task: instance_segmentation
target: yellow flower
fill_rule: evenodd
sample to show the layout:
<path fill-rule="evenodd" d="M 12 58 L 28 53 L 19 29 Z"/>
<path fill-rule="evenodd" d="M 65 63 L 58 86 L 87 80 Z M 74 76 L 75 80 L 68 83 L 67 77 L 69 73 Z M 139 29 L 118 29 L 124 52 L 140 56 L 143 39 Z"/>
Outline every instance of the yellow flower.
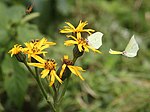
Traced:
<path fill-rule="evenodd" d="M 44 56 L 46 52 L 47 53 L 46 51 L 42 51 L 47 48 L 51 45 L 55 45 L 57 43 L 51 42 L 47 42 L 47 39 L 45 38 L 40 39 L 42 40 L 36 40 L 26 43 L 25 44 L 26 47 L 23 49 L 23 52 L 26 54 L 28 54 L 28 58 L 31 59 L 32 56 L 33 58 L 37 55 L 43 54 Z"/>
<path fill-rule="evenodd" d="M 64 45 L 69 46 L 73 45 L 77 45 L 78 47 L 79 52 L 86 51 L 84 52 L 89 52 L 89 49 L 93 50 L 94 52 L 101 53 L 99 50 L 97 50 L 89 45 L 88 44 L 87 40 L 81 37 L 82 36 L 77 36 L 77 38 L 73 37 L 75 36 L 69 35 L 66 37 L 70 37 L 74 40 L 69 40 L 65 41 Z"/>
<path fill-rule="evenodd" d="M 18 54 L 18 53 L 22 52 L 23 47 L 22 49 L 21 45 L 15 44 L 13 48 L 11 50 L 10 49 L 8 53 L 11 53 L 11 57 L 14 55 Z"/>
<path fill-rule="evenodd" d="M 60 33 L 77 33 L 77 37 L 79 35 L 81 35 L 81 32 L 86 32 L 90 34 L 92 34 L 90 33 L 96 31 L 92 29 L 82 29 L 89 23 L 86 21 L 84 22 L 80 21 L 78 26 L 75 28 L 71 23 L 67 22 L 64 22 L 69 26 L 64 26 L 64 29 L 60 30 Z"/>
<path fill-rule="evenodd" d="M 51 87 L 54 83 L 55 81 L 55 77 L 61 84 L 62 82 L 62 81 L 58 76 L 56 73 L 56 65 L 57 65 L 54 60 L 45 60 L 38 56 L 35 56 L 35 59 L 41 63 L 28 63 L 28 65 L 34 66 L 40 68 L 44 68 L 44 69 L 41 73 L 41 78 L 46 78 L 44 77 L 48 76 L 48 78 L 50 81 L 50 85 Z"/>
<path fill-rule="evenodd" d="M 62 68 L 60 72 L 60 77 L 61 79 L 66 67 L 69 68 L 70 71 L 77 76 L 78 76 L 82 79 L 80 80 L 84 80 L 84 79 L 81 75 L 79 71 L 86 71 L 84 70 L 80 67 L 76 66 L 73 66 L 73 65 L 72 61 L 69 60 L 67 55 L 65 55 L 63 59 L 63 63 Z"/>

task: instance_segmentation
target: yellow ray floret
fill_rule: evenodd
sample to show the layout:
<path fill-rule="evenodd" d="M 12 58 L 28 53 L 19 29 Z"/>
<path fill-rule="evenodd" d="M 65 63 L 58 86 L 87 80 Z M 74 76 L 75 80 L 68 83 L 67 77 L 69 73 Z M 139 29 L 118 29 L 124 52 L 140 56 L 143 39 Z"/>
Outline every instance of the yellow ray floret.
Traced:
<path fill-rule="evenodd" d="M 74 66 L 71 60 L 70 61 L 67 55 L 65 55 L 63 59 L 63 63 L 62 68 L 60 72 L 60 76 L 59 74 L 60 78 L 62 78 L 62 76 L 67 66 L 67 69 L 68 67 L 70 71 L 77 76 L 80 77 L 81 80 L 85 80 L 84 79 L 81 75 L 80 71 L 86 71 L 84 70 L 80 67 L 78 66 Z"/>
<path fill-rule="evenodd" d="M 29 55 L 28 56 L 29 60 L 30 60 L 32 56 L 34 58 L 35 55 L 38 55 L 43 54 L 45 57 L 45 54 L 48 52 L 44 51 L 44 50 L 50 46 L 57 44 L 53 42 L 48 42 L 46 38 L 42 38 L 41 40 L 35 40 L 30 42 L 26 42 L 25 44 L 25 48 L 23 50 L 24 53 Z"/>
<path fill-rule="evenodd" d="M 11 53 L 11 57 L 14 55 L 18 54 L 18 53 L 22 52 L 23 47 L 22 49 L 21 45 L 15 44 L 13 48 L 11 50 L 10 49 L 8 53 Z"/>
<path fill-rule="evenodd" d="M 86 21 L 84 22 L 80 21 L 78 26 L 76 28 L 70 23 L 68 22 L 64 22 L 69 26 L 64 26 L 64 29 L 60 30 L 60 33 L 77 33 L 77 35 L 80 35 L 81 32 L 86 32 L 90 34 L 92 34 L 90 33 L 96 31 L 92 29 L 84 29 L 84 27 L 89 23 Z"/>
<path fill-rule="evenodd" d="M 50 79 L 50 84 L 48 85 L 52 86 L 54 84 L 55 80 L 55 77 L 61 84 L 62 82 L 62 81 L 58 76 L 56 73 L 56 65 L 57 65 L 54 60 L 45 60 L 38 56 L 33 57 L 38 61 L 40 62 L 38 63 L 28 63 L 28 65 L 34 66 L 39 68 L 43 68 L 44 69 L 41 73 L 41 78 L 46 78 L 48 76 L 49 81 Z"/>

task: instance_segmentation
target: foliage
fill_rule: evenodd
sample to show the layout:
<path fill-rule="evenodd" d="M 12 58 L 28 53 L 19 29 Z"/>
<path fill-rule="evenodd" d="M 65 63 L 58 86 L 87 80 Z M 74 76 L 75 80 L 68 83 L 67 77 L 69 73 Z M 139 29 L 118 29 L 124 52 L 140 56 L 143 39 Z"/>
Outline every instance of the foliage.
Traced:
<path fill-rule="evenodd" d="M 93 0 L 95 1 L 87 0 L 63 0 L 48 0 L 42 1 L 34 0 L 34 10 L 31 14 L 35 11 L 40 13 L 40 16 L 32 19 L 28 21 L 22 22 L 25 16 L 25 11 L 28 3 L 22 2 L 19 0 L 9 1 L 2 0 L 0 3 L 0 19 L 1 17 L 0 26 L 0 75 L 0 111 L 40 111 L 42 112 L 48 110 L 45 102 L 41 97 L 40 92 L 31 77 L 28 76 L 28 71 L 21 64 L 17 64 L 15 60 L 10 59 L 7 53 L 14 43 L 28 41 L 32 38 L 42 38 L 44 35 L 51 40 L 55 40 L 57 43 L 57 48 L 49 50 L 49 57 L 60 59 L 64 53 L 69 54 L 68 51 L 69 48 L 63 47 L 64 36 L 59 34 L 58 31 L 63 26 L 65 21 L 73 22 L 75 26 L 81 20 L 87 20 L 89 23 L 88 27 L 93 28 L 104 33 L 103 43 L 105 43 L 100 50 L 103 52 L 103 55 L 93 54 L 90 53 L 80 59 L 77 64 L 81 65 L 87 70 L 84 74 L 85 81 L 79 83 L 78 79 L 72 75 L 71 79 L 76 79 L 70 81 L 68 89 L 63 102 L 61 105 L 61 110 L 67 112 L 100 112 L 149 112 L 150 108 L 150 100 L 149 96 L 150 90 L 150 81 L 149 68 L 150 64 L 149 60 L 150 54 L 149 50 L 150 46 L 150 30 L 150 13 L 149 0 Z M 129 39 L 134 33 L 140 46 L 140 50 L 138 56 L 132 59 L 120 56 L 116 56 L 108 54 L 109 48 L 114 48 L 120 50 L 124 49 Z M 33 16 L 29 14 L 28 16 Z"/>

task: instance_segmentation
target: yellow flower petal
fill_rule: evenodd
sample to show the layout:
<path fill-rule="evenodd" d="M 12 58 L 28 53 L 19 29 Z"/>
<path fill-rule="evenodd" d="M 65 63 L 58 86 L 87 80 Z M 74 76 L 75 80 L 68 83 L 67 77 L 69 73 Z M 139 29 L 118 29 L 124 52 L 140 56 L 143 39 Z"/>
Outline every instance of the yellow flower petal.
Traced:
<path fill-rule="evenodd" d="M 60 33 L 71 33 L 71 32 L 73 33 L 77 33 L 77 35 L 82 33 L 80 32 L 86 32 L 90 34 L 92 34 L 90 33 L 95 31 L 91 29 L 82 29 L 89 23 L 87 21 L 83 22 L 82 23 L 81 19 L 77 27 L 75 28 L 71 23 L 67 22 L 65 23 L 69 26 L 64 26 L 64 29 L 60 30 Z"/>
<path fill-rule="evenodd" d="M 73 38 L 71 39 L 77 40 L 76 37 L 75 37 L 71 35 L 67 35 L 68 38 Z"/>
<path fill-rule="evenodd" d="M 38 63 L 28 63 L 28 65 L 33 66 L 40 68 L 44 68 L 44 64 Z"/>
<path fill-rule="evenodd" d="M 37 46 L 40 47 L 43 45 L 46 40 L 46 38 L 42 38 L 38 43 L 37 41 Z"/>
<path fill-rule="evenodd" d="M 92 33 L 90 32 L 95 32 L 95 30 L 91 29 L 83 29 L 83 32 L 88 32 L 91 36 Z"/>
<path fill-rule="evenodd" d="M 78 70 L 76 70 L 76 74 L 80 77 L 81 80 L 84 80 L 84 78 L 83 78 Z"/>
<path fill-rule="evenodd" d="M 48 75 L 49 71 L 48 69 L 44 69 L 41 73 L 42 74 L 41 78 L 44 78 Z"/>
<path fill-rule="evenodd" d="M 86 71 L 82 69 L 84 68 L 77 66 L 75 66 L 76 69 L 82 71 Z"/>
<path fill-rule="evenodd" d="M 41 63 L 43 63 L 47 61 L 41 58 L 41 57 L 36 55 L 32 55 L 32 57 Z"/>
<path fill-rule="evenodd" d="M 81 53 L 83 51 L 82 46 L 82 44 L 78 44 L 78 49 Z"/>
<path fill-rule="evenodd" d="M 88 48 L 95 52 L 100 53 L 100 54 L 103 53 L 98 50 L 90 46 L 88 46 Z"/>
<path fill-rule="evenodd" d="M 47 44 L 43 46 L 39 49 L 42 50 L 43 50 L 49 47 L 49 45 Z"/>
<path fill-rule="evenodd" d="M 50 72 L 51 80 L 50 78 L 51 82 L 50 80 L 50 86 L 52 86 L 53 85 L 55 80 L 55 76 L 54 71 L 52 71 Z"/>
<path fill-rule="evenodd" d="M 71 29 L 63 29 L 59 31 L 61 32 L 59 33 L 71 33 L 75 31 Z"/>
<path fill-rule="evenodd" d="M 89 52 L 89 50 L 87 46 L 82 46 L 84 47 L 84 51 Z"/>
<path fill-rule="evenodd" d="M 15 44 L 13 48 L 11 50 L 10 49 L 8 53 L 11 53 L 11 58 L 14 54 L 15 55 L 23 51 L 23 47 L 22 49 L 21 45 Z"/>
<path fill-rule="evenodd" d="M 54 70 L 54 74 L 57 80 L 62 84 L 62 80 L 58 77 L 55 71 Z"/>
<path fill-rule="evenodd" d="M 81 38 L 81 33 L 79 32 L 77 32 L 77 39 L 81 39 L 82 37 Z"/>
<path fill-rule="evenodd" d="M 66 67 L 66 64 L 63 64 L 61 69 L 60 73 L 59 77 L 60 76 L 61 79 L 63 74 L 63 73 Z"/>
<path fill-rule="evenodd" d="M 76 44 L 78 44 L 76 41 L 72 40 L 68 40 L 64 42 L 64 45 L 69 46 Z"/>
<path fill-rule="evenodd" d="M 82 79 L 80 80 L 84 80 L 84 79 L 81 75 L 79 71 L 79 70 L 84 71 L 81 67 L 68 65 L 68 67 L 72 73 L 76 75 L 77 76 L 78 76 Z"/>
<path fill-rule="evenodd" d="M 77 75 L 75 70 L 73 66 L 68 65 L 68 67 L 73 74 Z"/>
<path fill-rule="evenodd" d="M 68 59 L 69 58 L 68 55 L 64 55 L 64 59 Z"/>
<path fill-rule="evenodd" d="M 69 27 L 75 30 L 75 27 L 70 23 L 68 22 L 64 22 L 69 26 L 71 26 Z"/>

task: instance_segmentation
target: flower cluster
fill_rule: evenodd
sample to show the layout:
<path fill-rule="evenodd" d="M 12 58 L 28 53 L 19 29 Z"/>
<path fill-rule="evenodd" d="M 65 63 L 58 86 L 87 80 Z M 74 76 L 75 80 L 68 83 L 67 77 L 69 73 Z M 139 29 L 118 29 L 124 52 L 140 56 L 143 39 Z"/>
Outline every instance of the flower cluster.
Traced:
<path fill-rule="evenodd" d="M 83 67 L 75 66 L 74 67 L 75 62 L 74 60 L 70 60 L 68 56 L 64 54 L 64 58 L 62 60 L 62 65 L 60 68 L 62 69 L 59 71 L 55 71 L 57 70 L 56 68 L 57 64 L 54 59 L 44 59 L 46 55 L 47 51 L 45 50 L 51 46 L 56 45 L 56 43 L 54 42 L 48 42 L 46 38 L 42 38 L 42 39 L 31 40 L 30 42 L 25 42 L 23 46 L 21 45 L 16 44 L 8 53 L 10 53 L 12 58 L 13 54 L 17 59 L 19 61 L 25 63 L 27 63 L 27 65 L 36 67 L 37 68 L 43 69 L 41 73 L 41 78 L 46 78 L 48 79 L 50 83 L 48 84 L 51 86 L 55 83 L 55 79 L 57 79 L 59 83 L 63 84 L 64 77 L 69 77 L 71 73 L 75 74 L 76 76 L 80 77 L 81 80 L 85 80 L 84 79 L 81 75 L 80 71 L 86 71 L 81 68 Z M 88 34 L 90 34 L 95 30 L 89 29 L 83 29 L 84 26 L 87 25 L 87 22 L 81 22 L 80 20 L 80 23 L 77 28 L 73 28 L 75 27 L 69 23 L 66 23 L 71 27 L 64 27 L 66 28 L 60 31 L 61 33 L 65 33 L 70 32 L 77 33 L 78 37 L 78 39 L 74 38 L 76 37 L 70 36 L 70 37 L 75 39 L 74 44 L 77 44 L 78 46 L 79 52 L 84 51 L 88 52 L 89 51 L 88 48 L 91 48 L 88 45 L 86 40 L 81 37 L 81 32 L 88 32 Z M 64 44 L 69 46 L 69 42 L 69 41 L 73 41 L 74 40 L 67 40 Z M 70 43 L 71 45 L 72 43 L 70 42 Z M 67 37 L 69 37 L 68 35 Z"/>
<path fill-rule="evenodd" d="M 96 31 L 92 29 L 84 29 L 84 27 L 89 23 L 86 21 L 84 22 L 80 21 L 78 26 L 75 28 L 71 23 L 67 22 L 65 23 L 69 26 L 64 26 L 64 29 L 60 30 L 60 33 L 72 33 L 72 35 L 66 35 L 67 38 L 70 38 L 70 40 L 66 40 L 64 43 L 64 45 L 69 46 L 73 45 L 77 45 L 77 47 L 80 53 L 81 52 L 85 52 L 83 51 L 88 52 L 89 52 L 89 49 L 93 50 L 94 52 L 101 53 L 99 50 L 91 45 L 90 44 L 91 41 L 91 44 L 99 44 L 99 42 L 101 42 L 101 39 L 103 35 L 99 35 L 98 38 L 100 38 L 100 41 L 97 41 L 97 42 L 92 40 L 89 42 L 88 38 L 84 37 L 83 37 L 81 33 L 88 33 L 90 35 L 94 32 Z M 98 49 L 100 47 L 99 45 Z"/>

